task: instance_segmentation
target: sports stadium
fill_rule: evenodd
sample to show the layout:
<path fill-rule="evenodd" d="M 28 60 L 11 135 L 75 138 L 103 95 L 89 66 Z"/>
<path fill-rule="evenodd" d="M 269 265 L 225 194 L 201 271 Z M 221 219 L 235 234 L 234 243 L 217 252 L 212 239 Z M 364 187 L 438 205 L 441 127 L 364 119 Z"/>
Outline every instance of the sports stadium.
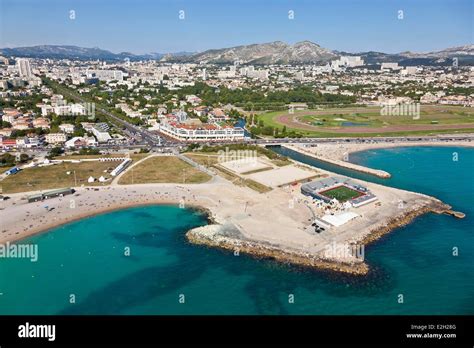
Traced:
<path fill-rule="evenodd" d="M 358 207 L 377 200 L 377 197 L 373 194 L 365 187 L 348 178 L 335 176 L 310 182 L 302 185 L 301 188 L 301 193 L 318 200 L 321 200 L 327 203 L 336 200 L 340 203 L 344 203 L 349 202 L 354 207 Z"/>

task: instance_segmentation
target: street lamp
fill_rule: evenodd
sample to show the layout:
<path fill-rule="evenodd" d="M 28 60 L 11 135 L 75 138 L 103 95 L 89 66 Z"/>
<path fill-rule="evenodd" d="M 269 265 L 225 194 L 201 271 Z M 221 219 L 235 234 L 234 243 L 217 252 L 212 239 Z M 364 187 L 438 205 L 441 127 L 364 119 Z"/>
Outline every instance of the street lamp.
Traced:
<path fill-rule="evenodd" d="M 74 187 L 77 187 L 77 183 L 76 172 L 75 170 L 72 171 L 74 175 Z M 69 175 L 70 173 L 70 171 L 67 171 L 66 174 Z"/>

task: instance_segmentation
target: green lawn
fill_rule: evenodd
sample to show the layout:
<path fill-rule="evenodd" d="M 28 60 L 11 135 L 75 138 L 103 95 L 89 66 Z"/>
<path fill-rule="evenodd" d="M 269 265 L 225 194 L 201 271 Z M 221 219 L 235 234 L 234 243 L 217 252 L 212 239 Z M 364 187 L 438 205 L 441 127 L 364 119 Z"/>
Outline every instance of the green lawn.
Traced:
<path fill-rule="evenodd" d="M 342 203 L 353 199 L 358 197 L 362 195 L 362 193 L 344 186 L 341 186 L 325 191 L 319 193 L 331 199 L 335 198 L 336 199 L 340 202 Z"/>
<path fill-rule="evenodd" d="M 279 116 L 297 117 L 302 126 L 297 123 L 285 126 L 288 132 L 295 131 L 306 137 L 345 137 L 378 136 L 423 135 L 449 133 L 457 133 L 474 132 L 474 110 L 458 106 L 432 105 L 420 105 L 420 119 L 415 119 L 411 116 L 380 116 L 381 107 L 352 107 L 297 111 L 290 115 L 287 111 L 277 111 L 260 114 L 258 119 L 263 121 L 265 126 L 271 126 L 282 131 L 284 124 L 278 121 Z M 458 129 L 414 130 L 392 130 L 382 128 L 389 126 L 401 126 L 405 128 L 411 125 L 434 125 L 442 125 L 467 124 L 466 128 Z M 358 125 L 375 129 L 380 128 L 380 133 L 373 132 L 369 133 L 357 132 L 357 127 L 343 126 L 343 122 L 348 122 Z M 337 127 L 347 129 L 354 128 L 354 132 L 336 132 L 330 127 Z M 314 129 L 307 128 L 314 126 Z"/>

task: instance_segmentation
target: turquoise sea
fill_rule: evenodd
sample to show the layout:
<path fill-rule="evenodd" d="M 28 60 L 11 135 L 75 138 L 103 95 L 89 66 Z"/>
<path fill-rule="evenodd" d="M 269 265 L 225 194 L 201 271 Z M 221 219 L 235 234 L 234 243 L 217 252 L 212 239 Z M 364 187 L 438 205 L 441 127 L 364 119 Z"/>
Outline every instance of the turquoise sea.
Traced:
<path fill-rule="evenodd" d="M 474 185 L 472 180 L 474 171 L 474 149 L 424 147 L 384 149 L 353 154 L 351 161 L 388 171 L 394 175 L 385 184 L 433 195 L 467 215 L 463 220 L 432 214 L 421 216 L 408 226 L 399 229 L 366 248 L 365 257 L 373 268 L 368 276 L 358 277 L 305 269 L 242 255 L 236 256 L 229 252 L 187 244 L 184 234 L 188 229 L 206 224 L 206 217 L 199 212 L 171 206 L 152 206 L 132 208 L 100 215 L 65 225 L 23 242 L 38 243 L 39 257 L 37 262 L 21 259 L 0 259 L 0 314 L 474 314 Z M 324 166 L 309 158 L 281 149 L 275 149 L 303 162 Z M 452 256 L 453 247 L 459 247 L 459 256 Z M 398 303 L 399 294 L 403 295 L 404 303 Z M 294 304 L 288 301 L 290 294 L 294 295 Z M 453 161 L 453 152 L 458 154 L 458 161 Z M 71 295 L 75 296 L 75 303 L 70 303 Z M 131 255 L 124 255 L 128 246 Z M 364 175 L 352 173 L 356 178 Z M 373 181 L 383 180 L 365 177 Z"/>

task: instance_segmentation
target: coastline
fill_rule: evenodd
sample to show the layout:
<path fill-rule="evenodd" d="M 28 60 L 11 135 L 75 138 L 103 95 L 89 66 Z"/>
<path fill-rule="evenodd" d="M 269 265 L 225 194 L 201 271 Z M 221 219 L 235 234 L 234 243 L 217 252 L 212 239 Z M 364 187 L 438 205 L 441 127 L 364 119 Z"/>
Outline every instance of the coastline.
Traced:
<path fill-rule="evenodd" d="M 206 215 L 209 224 L 186 232 L 186 236 L 189 242 L 233 251 L 237 249 L 241 252 L 259 258 L 270 258 L 285 263 L 358 275 L 368 274 L 370 267 L 364 261 L 356 258 L 346 259 L 328 258 L 323 255 L 324 247 L 330 242 L 341 242 L 349 244 L 368 245 L 400 227 L 409 224 L 417 217 L 427 213 L 448 214 L 455 215 L 450 206 L 432 197 L 422 194 L 361 181 L 377 194 L 384 206 L 384 209 L 370 204 L 357 210 L 361 217 L 340 228 L 334 228 L 323 238 L 319 235 L 306 232 L 305 221 L 311 218 L 302 195 L 295 204 L 296 209 L 289 213 L 288 198 L 299 194 L 298 187 L 290 188 L 291 192 L 282 188 L 275 189 L 268 193 L 261 194 L 245 187 L 238 187 L 219 177 L 211 183 L 178 185 L 174 184 L 150 184 L 122 185 L 102 187 L 97 191 L 88 187 L 76 188 L 78 194 L 36 203 L 25 203 L 24 198 L 28 193 L 13 194 L 12 201 L 3 202 L 0 214 L 4 216 L 0 230 L 0 243 L 19 241 L 40 234 L 69 223 L 97 215 L 140 206 L 159 205 L 177 205 L 185 201 L 185 206 L 198 211 Z M 223 233 L 225 226 L 232 226 L 235 235 Z M 395 203 L 402 200 L 407 206 L 400 210 Z M 72 210 L 69 206 L 71 200 L 76 200 L 77 208 Z M 43 209 L 45 204 L 53 207 L 53 211 Z M 329 171 L 319 170 L 323 173 L 335 175 Z M 208 230 L 214 231 L 210 238 Z M 34 224 L 27 225 L 33 220 Z"/>
<path fill-rule="evenodd" d="M 349 161 L 349 155 L 370 150 L 381 149 L 411 147 L 463 147 L 470 148 L 474 147 L 474 142 L 466 141 L 456 141 L 448 142 L 440 140 L 441 141 L 427 141 L 387 143 L 383 142 L 377 143 L 352 143 L 318 144 L 315 146 L 304 146 L 307 144 L 282 144 L 281 146 L 312 158 L 344 168 L 371 175 L 381 178 L 390 178 L 391 174 L 385 171 L 371 168 L 356 164 Z"/>
<path fill-rule="evenodd" d="M 118 205 L 115 207 L 109 207 L 101 209 L 91 213 L 85 212 L 83 214 L 72 217 L 64 221 L 52 223 L 43 227 L 30 230 L 28 234 L 20 235 L 16 238 L 6 241 L 9 242 L 17 242 L 43 234 L 47 234 L 52 230 L 78 221 L 118 211 L 147 206 L 178 206 L 180 202 L 166 201 L 157 201 L 157 202 L 129 204 L 124 206 Z M 206 215 L 206 219 L 208 223 L 213 223 L 212 217 L 207 215 L 209 211 L 205 208 L 200 206 L 195 206 L 190 204 L 186 209 L 196 210 Z"/>
<path fill-rule="evenodd" d="M 358 276 L 368 274 L 370 270 L 370 265 L 363 260 L 355 258 L 348 260 L 338 260 L 325 258 L 320 255 L 314 255 L 288 250 L 283 250 L 275 246 L 271 246 L 260 243 L 254 241 L 242 240 L 235 238 L 231 238 L 222 233 L 222 225 L 218 225 L 214 224 L 195 228 L 187 232 L 186 236 L 189 242 L 199 245 L 203 245 L 209 247 L 215 247 L 236 253 L 243 253 L 255 258 L 272 259 L 287 264 L 292 264 L 300 266 L 323 270 L 335 271 Z M 377 227 L 370 231 L 366 237 L 359 241 L 353 241 L 353 243 L 365 246 L 377 241 L 397 229 L 411 223 L 419 216 L 430 213 L 441 214 L 445 213 L 451 209 L 451 206 L 438 201 L 433 203 L 394 217 L 388 223 Z"/>
<path fill-rule="evenodd" d="M 332 164 L 340 167 L 345 168 L 359 172 L 372 175 L 381 178 L 390 178 L 391 174 L 385 171 L 377 169 L 374 169 L 349 162 L 323 156 L 316 155 L 314 152 L 310 151 L 306 148 L 299 146 L 295 146 L 286 144 L 281 146 L 283 147 L 301 154 L 318 160 L 324 162 Z"/>
<path fill-rule="evenodd" d="M 364 275 L 368 273 L 369 269 L 368 265 L 362 262 L 336 262 L 322 259 L 312 255 L 301 253 L 286 251 L 273 247 L 250 241 L 234 240 L 221 236 L 215 237 L 215 235 L 211 236 L 206 232 L 216 229 L 218 232 L 222 225 L 209 225 L 192 229 L 186 233 L 186 237 L 189 242 L 197 245 L 201 245 L 209 247 L 215 247 L 229 251 L 234 252 L 234 256 L 243 253 L 255 258 L 268 259 L 273 259 L 282 263 L 295 265 L 312 268 L 346 273 L 356 275 Z"/>
<path fill-rule="evenodd" d="M 234 239 L 218 235 L 223 225 L 216 221 L 211 210 L 203 205 L 190 203 L 185 208 L 195 210 L 205 215 L 208 224 L 190 230 L 185 233 L 187 239 L 190 243 L 212 247 L 216 247 L 233 252 L 237 250 L 252 257 L 273 259 L 286 264 L 290 264 L 317 269 L 333 271 L 356 275 L 366 275 L 369 271 L 371 266 L 360 260 L 354 259 L 346 261 L 325 259 L 321 256 L 308 254 L 287 249 L 283 250 L 277 246 L 271 246 L 251 240 Z M 33 237 L 40 234 L 47 233 L 51 230 L 73 222 L 117 211 L 144 206 L 177 206 L 179 202 L 171 200 L 158 200 L 151 202 L 138 202 L 99 209 L 93 212 L 85 212 L 61 222 L 57 221 L 43 227 L 30 230 L 30 232 L 7 241 L 16 242 Z M 357 243 L 367 245 L 376 241 L 400 227 L 407 225 L 417 217 L 429 213 L 443 214 L 452 207 L 440 202 L 436 208 L 424 206 L 401 216 L 394 217 L 392 221 L 371 231 L 369 235 Z M 201 232 L 216 229 L 216 233 L 210 238 L 208 234 Z"/>
<path fill-rule="evenodd" d="M 2 217 L 0 227 L 0 243 L 8 242 L 17 242 L 39 234 L 46 233 L 55 228 L 80 220 L 112 212 L 141 206 L 164 205 L 179 206 L 181 200 L 184 195 L 175 193 L 173 197 L 154 197 L 145 194 L 154 185 L 145 184 L 141 185 L 127 185 L 114 187 L 108 186 L 102 187 L 97 191 L 93 191 L 98 187 L 81 187 L 75 188 L 79 198 L 75 198 L 75 194 L 51 199 L 42 202 L 30 203 L 25 203 L 23 198 L 32 192 L 27 192 L 12 194 L 10 195 L 14 201 L 10 207 L 3 206 L 7 202 L 1 202 L 0 216 Z M 203 202 L 187 199 L 184 206 L 205 214 L 209 223 L 213 223 L 212 213 Z M 21 217 L 29 216 L 34 210 L 38 216 L 34 217 L 35 224 L 20 226 L 19 221 Z M 118 191 L 119 198 L 114 204 L 103 197 L 113 191 Z M 172 191 L 169 184 L 164 184 L 155 189 L 162 189 L 165 196 Z M 47 216 L 57 210 L 68 215 L 57 217 Z M 14 208 L 15 216 L 3 216 L 8 208 Z M 71 201 L 75 201 L 78 206 L 73 209 L 69 207 Z M 88 194 L 86 204 L 81 203 L 80 199 Z M 45 205 L 50 206 L 54 211 L 43 210 Z M 133 197 L 132 192 L 138 193 L 140 197 Z M 5 236 L 9 229 L 14 231 Z M 28 220 L 24 217 L 23 221 Z M 95 201 L 101 202 L 96 204 Z"/>

